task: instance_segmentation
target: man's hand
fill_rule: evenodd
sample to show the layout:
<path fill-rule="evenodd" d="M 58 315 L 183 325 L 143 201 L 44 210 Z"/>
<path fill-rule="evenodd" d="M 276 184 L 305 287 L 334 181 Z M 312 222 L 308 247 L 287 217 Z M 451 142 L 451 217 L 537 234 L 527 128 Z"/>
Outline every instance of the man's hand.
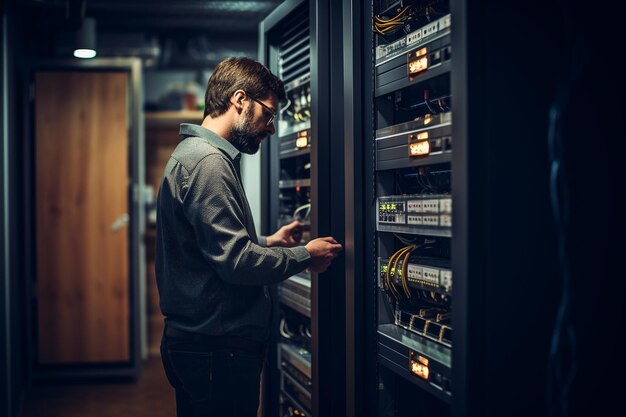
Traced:
<path fill-rule="evenodd" d="M 311 264 L 308 269 L 312 272 L 316 272 L 320 273 L 325 271 L 330 265 L 332 261 L 342 249 L 342 245 L 337 242 L 333 237 L 325 237 L 312 240 L 304 247 L 311 254 Z"/>
<path fill-rule="evenodd" d="M 267 246 L 270 247 L 276 246 L 289 247 L 293 247 L 298 245 L 302 237 L 302 233 L 304 224 L 296 220 L 284 226 L 283 226 L 275 233 L 267 237 Z"/>

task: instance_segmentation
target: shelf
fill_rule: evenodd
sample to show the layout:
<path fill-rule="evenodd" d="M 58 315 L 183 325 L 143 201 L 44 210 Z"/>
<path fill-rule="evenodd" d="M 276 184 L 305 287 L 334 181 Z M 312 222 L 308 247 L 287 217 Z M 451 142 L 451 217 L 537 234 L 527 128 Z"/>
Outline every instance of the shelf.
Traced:
<path fill-rule="evenodd" d="M 451 367 L 451 349 L 431 340 L 404 329 L 394 324 L 383 324 L 378 326 L 379 339 L 383 337 L 403 346 L 425 355 L 431 359 L 436 361 L 449 368 Z"/>
<path fill-rule="evenodd" d="M 436 125 L 408 131 L 401 131 L 403 127 L 410 127 L 413 123 L 406 123 L 379 130 L 378 132 L 385 133 L 392 133 L 387 136 L 379 137 L 375 140 L 376 154 L 376 170 L 396 169 L 444 163 L 452 161 L 452 130 L 451 121 L 446 117 L 446 122 Z M 430 144 L 430 153 L 422 156 L 409 156 L 409 143 L 414 143 L 416 135 L 423 134 L 427 137 Z"/>
<path fill-rule="evenodd" d="M 282 121 L 283 120 L 279 121 L 279 126 L 278 130 L 279 134 L 279 138 L 284 138 L 289 135 L 297 133 L 303 130 L 309 129 L 311 128 L 311 124 L 310 120 L 293 125 L 292 126 L 282 127 Z"/>
<path fill-rule="evenodd" d="M 438 154 L 431 154 L 426 157 L 418 159 L 410 159 L 408 156 L 401 159 L 387 160 L 377 160 L 376 170 L 381 171 L 385 170 L 415 167 L 444 163 L 448 163 L 452 162 L 452 152 L 443 152 Z M 406 153 L 406 145 L 401 153 Z"/>
<path fill-rule="evenodd" d="M 312 378 L 311 361 L 311 354 L 307 350 L 285 343 L 279 343 L 279 352 L 280 360 L 284 360 L 296 368 L 296 369 L 309 378 Z"/>
<path fill-rule="evenodd" d="M 376 130 L 375 135 L 376 140 L 382 140 L 394 136 L 420 132 L 440 127 L 452 125 L 452 111 L 447 111 L 445 112 L 437 113 L 428 115 L 427 117 L 423 116 L 416 119 L 382 128 Z"/>
<path fill-rule="evenodd" d="M 378 223 L 377 228 L 377 232 L 390 232 L 407 234 L 416 235 L 421 235 L 441 237 L 452 237 L 452 229 L 448 228 L 449 229 L 441 228 L 437 229 L 433 228 L 409 226 L 402 224 L 398 225 L 390 224 L 383 225 Z"/>
<path fill-rule="evenodd" d="M 278 285 L 278 294 L 280 302 L 307 317 L 311 318 L 311 308 L 310 297 L 311 285 L 310 278 L 308 279 L 297 275 L 289 278 Z"/>
<path fill-rule="evenodd" d="M 284 159 L 304 155 L 310 154 L 310 130 L 306 129 L 280 137 L 279 153 L 280 159 Z M 302 140 L 306 140 L 306 146 L 298 146 Z M 302 136 L 301 133 L 305 133 Z"/>
<path fill-rule="evenodd" d="M 308 410 L 297 401 L 288 393 L 281 389 L 280 393 L 288 399 L 288 401 L 292 403 L 304 413 L 305 417 L 311 417 L 306 410 Z"/>
<path fill-rule="evenodd" d="M 293 157 L 305 155 L 310 154 L 310 147 L 306 147 L 308 148 L 296 149 L 281 151 L 280 154 L 280 159 L 285 159 Z"/>
<path fill-rule="evenodd" d="M 423 82 L 449 72 L 451 71 L 451 65 L 450 61 L 446 61 L 436 67 L 429 69 L 422 74 L 412 79 L 409 79 L 408 75 L 402 77 L 396 80 L 375 88 L 375 96 L 376 98 L 418 83 Z M 406 72 L 406 68 L 404 67 L 400 69 Z"/>
<path fill-rule="evenodd" d="M 419 42 L 414 43 L 410 44 L 406 44 L 402 47 L 397 49 L 385 56 L 381 58 L 376 60 L 375 67 L 379 67 L 399 56 L 406 54 L 422 47 L 433 41 L 437 40 L 451 34 L 450 30 L 446 30 L 435 34 L 423 39 Z M 410 33 L 407 37 L 412 35 Z"/>
<path fill-rule="evenodd" d="M 287 188 L 306 187 L 310 187 L 311 185 L 311 180 L 309 179 L 299 179 L 297 180 L 280 180 L 279 183 L 279 188 L 283 189 Z"/>
<path fill-rule="evenodd" d="M 286 379 L 304 395 L 309 402 L 310 404 L 311 399 L 311 395 L 310 388 L 305 387 L 297 380 L 291 375 L 287 372 L 281 369 L 282 376 Z M 288 393 L 286 394 L 291 395 L 290 393 L 283 389 L 283 392 Z M 308 409 L 308 406 L 307 408 L 304 409 Z"/>
<path fill-rule="evenodd" d="M 203 119 L 203 110 L 184 110 L 182 111 L 168 111 L 146 112 L 144 113 L 145 117 L 145 123 L 146 127 L 176 126 L 182 123 L 201 123 Z"/>
<path fill-rule="evenodd" d="M 451 378 L 451 349 L 431 341 L 393 324 L 384 324 L 378 326 L 378 357 L 380 364 L 414 384 L 447 403 L 451 402 L 450 382 Z M 425 380 L 410 372 L 410 364 L 411 352 L 428 359 L 429 379 Z"/>

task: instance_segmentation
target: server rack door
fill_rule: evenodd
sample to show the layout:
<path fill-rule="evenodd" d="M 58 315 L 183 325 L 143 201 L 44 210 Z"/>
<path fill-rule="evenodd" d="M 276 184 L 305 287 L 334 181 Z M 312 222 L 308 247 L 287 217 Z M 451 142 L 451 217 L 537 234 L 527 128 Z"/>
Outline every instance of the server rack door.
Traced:
<path fill-rule="evenodd" d="M 455 104 L 453 130 L 455 145 L 453 156 L 453 185 L 455 235 L 452 246 L 456 296 L 453 301 L 453 321 L 455 325 L 453 360 L 453 416 L 548 415 L 548 384 L 550 340 L 559 301 L 556 239 L 550 204 L 549 122 L 550 108 L 567 67 L 561 6 L 553 2 L 544 3 L 540 14 L 529 4 L 498 4 L 494 2 L 452 1 L 453 32 L 452 89 Z M 533 45 L 533 61 L 529 62 L 519 52 L 523 45 Z M 533 148 L 517 146 L 531 136 Z M 517 29 L 521 25 L 533 29 L 523 35 Z M 533 363 L 532 371 L 524 366 L 526 357 Z"/>
<path fill-rule="evenodd" d="M 340 80 L 331 76 L 330 57 L 342 50 L 330 45 L 331 30 L 338 30 L 341 13 L 330 13 L 330 1 L 286 1 L 260 24 L 260 58 L 285 84 L 288 99 L 277 117 L 277 133 L 262 150 L 263 192 L 263 233 L 271 233 L 278 227 L 297 218 L 305 224 L 302 244 L 315 237 L 331 235 L 343 241 L 343 144 L 339 133 L 331 129 L 333 111 L 341 101 L 331 102 L 331 87 Z M 277 285 L 272 293 L 275 301 L 273 333 L 266 387 L 265 404 L 268 415 L 289 415 L 298 411 L 309 416 L 340 415 L 344 413 L 344 340 L 342 258 L 338 258 L 324 274 L 301 273 Z"/>

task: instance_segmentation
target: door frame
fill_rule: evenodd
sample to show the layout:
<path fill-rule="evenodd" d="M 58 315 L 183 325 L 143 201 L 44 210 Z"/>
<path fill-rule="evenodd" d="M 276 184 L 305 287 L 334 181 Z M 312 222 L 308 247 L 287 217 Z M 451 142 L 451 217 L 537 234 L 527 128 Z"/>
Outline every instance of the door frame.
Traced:
<path fill-rule="evenodd" d="M 142 71 L 142 61 L 138 58 L 96 58 L 88 60 L 71 59 L 35 61 L 29 65 L 24 94 L 24 137 L 23 158 L 24 166 L 23 175 L 25 217 L 25 264 L 27 293 L 26 308 L 28 358 L 34 379 L 69 378 L 89 378 L 118 377 L 136 379 L 140 371 L 141 360 L 147 357 L 146 277 L 145 246 L 144 238 L 146 219 L 145 204 L 146 199 L 145 184 L 145 133 L 143 112 Z M 129 77 L 129 119 L 129 170 L 130 182 L 128 192 L 129 214 L 129 293 L 130 359 L 129 363 L 104 364 L 56 365 L 41 365 L 37 363 L 37 316 L 35 310 L 37 268 L 35 192 L 36 188 L 35 175 L 35 108 L 34 79 L 37 72 L 46 70 L 63 71 L 105 71 L 126 72 Z"/>

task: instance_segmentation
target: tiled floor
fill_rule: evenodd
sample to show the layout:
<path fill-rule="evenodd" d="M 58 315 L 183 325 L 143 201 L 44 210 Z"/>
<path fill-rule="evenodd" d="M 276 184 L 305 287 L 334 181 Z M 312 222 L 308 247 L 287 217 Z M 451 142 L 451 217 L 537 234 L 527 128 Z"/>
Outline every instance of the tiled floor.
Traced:
<path fill-rule="evenodd" d="M 58 384 L 35 385 L 27 397 L 22 417 L 175 417 L 174 391 L 169 385 L 164 374 L 159 356 L 151 356 L 144 365 L 140 378 L 134 383 L 130 382 L 75 384 Z"/>

